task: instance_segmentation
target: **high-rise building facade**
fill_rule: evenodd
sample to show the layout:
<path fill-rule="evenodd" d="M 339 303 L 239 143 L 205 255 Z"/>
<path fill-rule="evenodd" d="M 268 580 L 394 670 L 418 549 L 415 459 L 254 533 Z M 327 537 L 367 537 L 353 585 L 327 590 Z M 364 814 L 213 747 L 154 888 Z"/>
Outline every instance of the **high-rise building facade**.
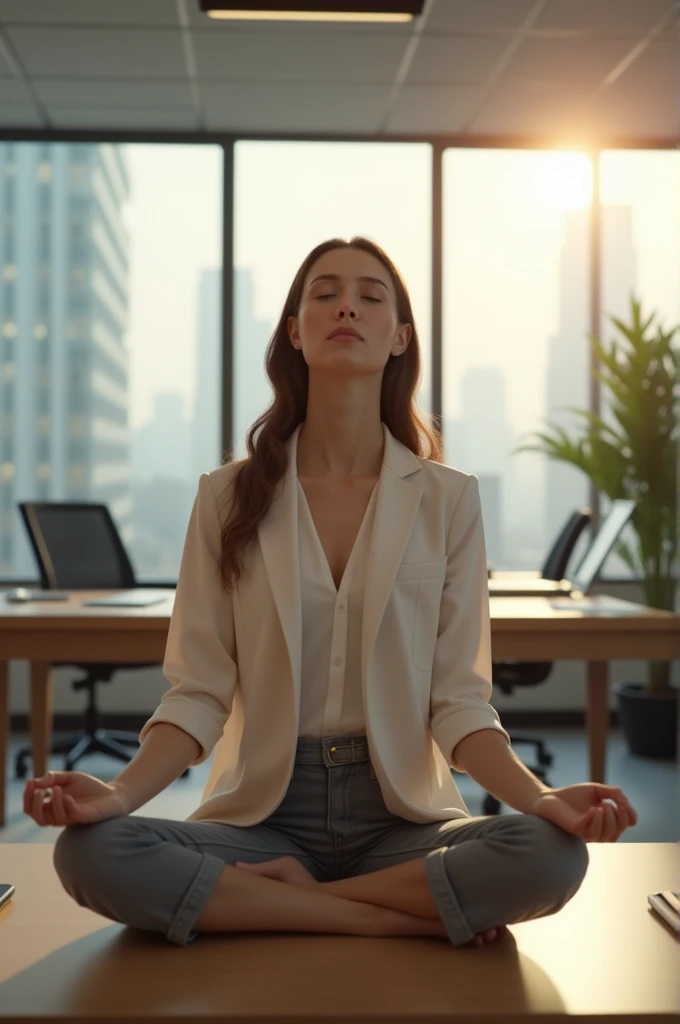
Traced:
<path fill-rule="evenodd" d="M 107 502 L 126 542 L 131 540 L 129 397 L 129 362 L 126 341 L 129 281 L 128 240 L 122 211 L 131 191 L 122 148 L 111 144 L 36 144 L 0 142 L 0 334 L 2 375 L 0 383 L 0 559 L 1 571 L 8 576 L 34 577 L 35 565 L 16 506 L 21 500 L 85 500 Z"/>

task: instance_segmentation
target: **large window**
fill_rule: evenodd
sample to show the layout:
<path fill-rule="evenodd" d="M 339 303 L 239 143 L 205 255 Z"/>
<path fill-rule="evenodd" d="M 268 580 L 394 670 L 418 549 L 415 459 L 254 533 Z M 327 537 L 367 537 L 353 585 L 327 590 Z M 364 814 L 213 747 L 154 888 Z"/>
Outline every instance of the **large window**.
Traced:
<path fill-rule="evenodd" d="M 199 474 L 223 463 L 222 412 L 223 149 L 216 145 L 2 142 L 0 146 L 0 573 L 5 579 L 38 577 L 16 504 L 22 500 L 89 500 L 107 502 L 141 579 L 175 579 Z M 443 153 L 442 418 L 446 463 L 479 476 L 489 559 L 498 568 L 537 569 L 572 509 L 589 501 L 589 482 L 581 472 L 534 454 L 512 451 L 549 422 L 577 431 L 584 423 L 566 408 L 590 406 L 590 228 L 593 178 L 589 156 L 575 152 L 452 148 Z M 423 357 L 419 406 L 431 412 L 432 148 L 428 143 L 243 141 L 234 147 L 234 209 L 232 439 L 234 458 L 244 457 L 246 433 L 272 400 L 263 360 L 294 274 L 308 252 L 326 238 L 366 235 L 383 247 L 398 266 L 411 297 Z M 628 318 L 631 291 L 668 329 L 680 323 L 680 153 L 666 151 L 618 151 L 599 156 L 602 215 L 600 335 L 608 342 L 614 335 L 607 314 Z M 606 574 L 628 576 L 624 563 L 612 554 Z M 574 562 L 588 539 L 583 535 Z"/>
<path fill-rule="evenodd" d="M 223 149 L 215 146 L 5 143 L 0 143 L 0 334 L 2 377 L 0 384 L 0 573 L 7 578 L 37 578 L 36 566 L 16 506 L 20 500 L 80 500 L 106 502 L 123 536 L 138 576 L 150 580 L 176 576 L 198 475 L 221 464 L 221 298 Z"/>
<path fill-rule="evenodd" d="M 535 569 L 541 565 L 554 538 L 573 509 L 588 502 L 588 483 L 583 474 L 533 453 L 512 454 L 514 448 L 549 420 L 569 427 L 575 420 L 563 407 L 588 407 L 589 229 L 592 177 L 589 157 L 579 153 L 451 149 L 443 154 L 443 427 L 447 463 L 479 477 L 489 560 L 496 568 Z"/>
<path fill-rule="evenodd" d="M 235 146 L 235 213 L 233 442 L 235 459 L 246 455 L 246 433 L 274 397 L 264 369 L 264 356 L 295 274 L 307 253 L 322 241 L 335 236 L 348 240 L 355 234 L 368 235 L 384 249 L 400 270 L 410 295 L 422 350 L 422 380 L 417 402 L 425 412 L 431 412 L 431 148 L 429 144 L 264 142 L 242 141 Z"/>
<path fill-rule="evenodd" d="M 655 319 L 648 332 L 655 333 L 660 326 L 666 333 L 680 324 L 680 153 L 666 151 L 605 151 L 600 156 L 600 185 L 602 209 L 601 313 L 600 336 L 608 349 L 615 338 L 620 344 L 622 335 L 610 320 L 611 314 L 627 324 L 631 320 L 630 299 L 631 292 L 640 301 L 644 320 L 655 314 Z M 606 575 L 627 578 L 631 576 L 631 571 L 623 560 L 614 553 L 607 561 Z M 609 408 L 609 392 L 605 389 L 602 396 L 602 416 L 608 422 L 613 420 Z M 630 525 L 621 536 L 632 547 L 637 545 Z M 680 335 L 676 333 L 675 342 L 680 353 Z M 609 502 L 605 499 L 601 507 L 606 511 Z"/>

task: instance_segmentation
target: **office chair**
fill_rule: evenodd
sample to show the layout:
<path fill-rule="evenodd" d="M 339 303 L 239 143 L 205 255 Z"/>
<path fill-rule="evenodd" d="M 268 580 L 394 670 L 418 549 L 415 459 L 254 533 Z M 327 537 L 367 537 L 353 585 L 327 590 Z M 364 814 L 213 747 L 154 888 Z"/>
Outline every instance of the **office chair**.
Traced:
<path fill-rule="evenodd" d="M 42 589 L 84 590 L 131 589 L 137 586 L 133 568 L 106 504 L 71 502 L 19 502 L 18 506 L 39 568 Z M 95 688 L 98 683 L 108 683 L 119 669 L 138 669 L 154 666 L 159 663 L 92 663 L 54 662 L 51 667 L 74 667 L 85 672 L 85 676 L 71 683 L 74 690 L 87 689 L 89 698 L 85 714 L 85 731 L 54 739 L 50 754 L 64 754 L 64 770 L 70 771 L 82 757 L 93 752 L 104 753 L 126 762 L 131 761 L 135 751 L 129 753 L 126 747 L 139 748 L 138 732 L 106 730 L 100 727 L 100 717 L 95 698 Z M 15 765 L 16 779 L 24 778 L 27 773 L 26 763 L 31 754 L 31 747 L 24 747 L 16 754 Z M 182 775 L 189 775 L 188 767 Z"/>
<path fill-rule="evenodd" d="M 556 539 L 541 570 L 541 578 L 559 580 L 564 578 L 568 563 L 578 539 L 591 520 L 591 509 L 581 508 L 571 514 Z M 535 686 L 544 682 L 552 670 L 553 662 L 530 662 L 505 661 L 492 663 L 492 682 L 505 694 L 511 694 L 516 686 Z M 531 744 L 536 748 L 538 765 L 527 765 L 528 769 L 549 786 L 545 769 L 551 765 L 554 759 L 542 740 L 507 729 L 513 746 L 517 743 Z M 484 815 L 499 814 L 501 802 L 490 793 L 486 793 L 483 802 Z"/>

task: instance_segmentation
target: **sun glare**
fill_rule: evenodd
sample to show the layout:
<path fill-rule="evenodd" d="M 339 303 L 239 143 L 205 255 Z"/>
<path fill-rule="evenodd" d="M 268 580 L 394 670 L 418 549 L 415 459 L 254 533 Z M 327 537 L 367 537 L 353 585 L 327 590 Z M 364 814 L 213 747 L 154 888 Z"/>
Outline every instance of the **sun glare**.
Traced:
<path fill-rule="evenodd" d="M 592 175 L 590 158 L 585 154 L 576 152 L 553 152 L 544 154 L 539 179 L 539 197 L 545 205 L 562 209 L 574 209 L 587 207 L 592 201 Z"/>

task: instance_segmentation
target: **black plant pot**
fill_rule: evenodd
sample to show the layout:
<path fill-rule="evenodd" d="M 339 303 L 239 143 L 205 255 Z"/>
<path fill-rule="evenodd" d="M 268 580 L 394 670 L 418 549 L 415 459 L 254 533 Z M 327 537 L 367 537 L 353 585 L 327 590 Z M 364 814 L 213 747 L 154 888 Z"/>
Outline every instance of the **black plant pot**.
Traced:
<path fill-rule="evenodd" d="M 625 683 L 616 684 L 614 688 L 617 700 L 620 726 L 628 744 L 631 753 L 643 757 L 675 760 L 677 755 L 678 711 L 678 689 L 673 689 L 667 693 L 662 694 L 645 691 L 642 684 Z"/>

